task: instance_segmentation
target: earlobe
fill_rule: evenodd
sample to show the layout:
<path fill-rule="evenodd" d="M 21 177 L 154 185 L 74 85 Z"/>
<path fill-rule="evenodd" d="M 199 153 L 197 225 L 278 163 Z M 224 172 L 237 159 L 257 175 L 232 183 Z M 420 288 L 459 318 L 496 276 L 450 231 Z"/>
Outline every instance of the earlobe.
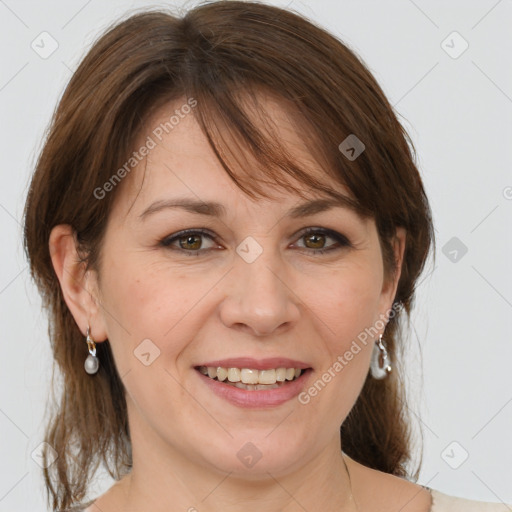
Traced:
<path fill-rule="evenodd" d="M 49 249 L 52 263 L 60 285 L 64 299 L 79 328 L 85 336 L 87 328 L 90 324 L 97 339 L 105 339 L 103 326 L 99 316 L 98 306 L 99 302 L 96 296 L 96 287 L 93 279 L 85 264 L 81 259 L 78 250 L 75 233 L 72 227 L 68 225 L 58 225 L 52 229 L 49 240 Z"/>

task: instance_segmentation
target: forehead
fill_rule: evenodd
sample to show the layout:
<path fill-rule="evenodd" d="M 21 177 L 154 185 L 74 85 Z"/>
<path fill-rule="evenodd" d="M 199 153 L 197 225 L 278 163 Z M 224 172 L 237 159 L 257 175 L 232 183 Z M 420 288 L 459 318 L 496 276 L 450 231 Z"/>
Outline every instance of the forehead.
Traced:
<path fill-rule="evenodd" d="M 227 173 L 196 119 L 197 112 L 189 99 L 184 97 L 161 107 L 150 117 L 140 131 L 135 144 L 135 152 L 145 153 L 144 159 L 139 162 L 133 172 L 129 175 L 117 201 L 120 207 L 140 213 L 150 201 L 175 196 L 185 196 L 194 197 L 200 201 L 216 197 L 227 203 L 235 200 L 247 202 L 249 198 L 234 182 Z M 328 187 L 349 198 L 349 191 L 340 183 L 333 179 L 307 149 L 305 144 L 286 108 L 273 97 L 261 94 L 257 104 L 247 102 L 246 111 L 251 120 L 265 135 L 269 141 L 279 141 L 291 159 L 310 175 L 320 179 Z M 265 182 L 263 202 L 270 201 L 279 203 L 297 201 L 300 195 L 294 188 L 309 197 L 321 197 L 317 191 L 293 178 L 279 168 L 275 174 L 275 183 L 269 183 L 268 174 L 262 173 L 262 165 L 245 145 L 245 141 L 235 136 L 233 131 L 221 120 L 211 128 L 217 140 L 221 140 L 222 158 L 241 181 L 249 186 Z"/>

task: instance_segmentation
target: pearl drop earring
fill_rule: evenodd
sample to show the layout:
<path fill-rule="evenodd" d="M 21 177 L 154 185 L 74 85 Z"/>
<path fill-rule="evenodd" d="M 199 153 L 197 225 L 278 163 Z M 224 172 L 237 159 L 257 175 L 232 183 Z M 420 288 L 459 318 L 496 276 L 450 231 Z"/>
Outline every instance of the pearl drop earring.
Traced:
<path fill-rule="evenodd" d="M 96 345 L 94 341 L 90 335 L 90 328 L 88 325 L 86 335 L 86 340 L 88 347 L 89 354 L 86 359 L 84 365 L 85 371 L 89 374 L 94 374 L 98 371 L 99 365 L 99 360 L 96 355 Z"/>
<path fill-rule="evenodd" d="M 374 379 L 380 380 L 385 378 L 392 370 L 387 351 L 382 339 L 382 334 L 378 338 L 375 343 L 372 354 L 370 368 L 371 374 Z"/>

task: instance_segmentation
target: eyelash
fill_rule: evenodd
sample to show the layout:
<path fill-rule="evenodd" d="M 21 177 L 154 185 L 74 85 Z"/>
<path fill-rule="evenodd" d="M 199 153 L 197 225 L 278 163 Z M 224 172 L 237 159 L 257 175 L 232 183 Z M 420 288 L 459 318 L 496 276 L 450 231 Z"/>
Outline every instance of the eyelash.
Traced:
<path fill-rule="evenodd" d="M 324 228 L 317 228 L 311 227 L 303 230 L 298 238 L 299 240 L 308 235 L 317 234 L 334 239 L 339 245 L 338 247 L 320 248 L 322 249 L 303 248 L 309 253 L 316 255 L 320 255 L 329 252 L 352 246 L 348 239 L 343 235 L 335 231 Z M 215 237 L 206 230 L 202 229 L 188 229 L 166 237 L 159 242 L 161 246 L 182 252 L 187 256 L 199 256 L 212 249 L 189 250 L 178 248 L 172 248 L 171 244 L 181 238 L 193 235 L 197 235 L 206 237 L 215 242 Z"/>

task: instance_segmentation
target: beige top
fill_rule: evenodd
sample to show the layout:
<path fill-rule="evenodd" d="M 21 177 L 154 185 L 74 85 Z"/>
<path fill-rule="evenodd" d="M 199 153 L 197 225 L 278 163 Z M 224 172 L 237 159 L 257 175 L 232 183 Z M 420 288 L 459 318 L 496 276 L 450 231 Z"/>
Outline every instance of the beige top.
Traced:
<path fill-rule="evenodd" d="M 495 503 L 475 501 L 448 495 L 434 489 L 426 488 L 431 491 L 432 498 L 432 505 L 431 512 L 512 512 L 512 505 L 508 505 L 503 503 Z"/>
<path fill-rule="evenodd" d="M 451 496 L 425 486 L 422 486 L 431 492 L 432 498 L 432 507 L 430 512 L 512 512 L 512 505 L 508 505 L 503 503 L 494 503 L 477 501 Z M 86 508 L 90 506 L 94 500 L 85 504 L 73 507 L 66 512 L 85 512 Z"/>

